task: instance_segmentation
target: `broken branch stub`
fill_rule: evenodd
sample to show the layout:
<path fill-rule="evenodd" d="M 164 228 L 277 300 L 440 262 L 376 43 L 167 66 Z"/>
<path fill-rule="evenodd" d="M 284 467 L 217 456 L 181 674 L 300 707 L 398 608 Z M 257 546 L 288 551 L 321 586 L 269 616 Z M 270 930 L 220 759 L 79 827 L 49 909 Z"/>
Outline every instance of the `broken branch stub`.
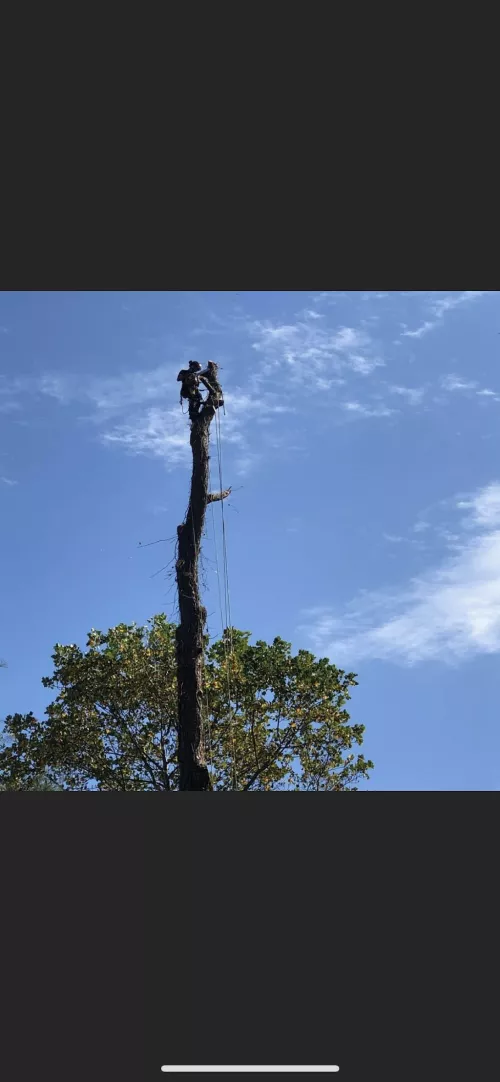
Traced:
<path fill-rule="evenodd" d="M 231 494 L 232 488 L 225 489 L 221 492 L 209 493 L 207 497 L 207 503 L 219 502 L 227 498 Z"/>

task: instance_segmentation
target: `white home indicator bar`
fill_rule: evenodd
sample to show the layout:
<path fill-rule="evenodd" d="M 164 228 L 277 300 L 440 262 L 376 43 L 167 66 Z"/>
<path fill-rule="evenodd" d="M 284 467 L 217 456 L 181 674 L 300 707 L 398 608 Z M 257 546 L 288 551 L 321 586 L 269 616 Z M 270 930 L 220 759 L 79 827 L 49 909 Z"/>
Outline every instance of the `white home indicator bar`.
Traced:
<path fill-rule="evenodd" d="M 162 1066 L 161 1071 L 169 1073 L 182 1072 L 186 1073 L 199 1072 L 298 1072 L 302 1073 L 317 1072 L 326 1073 L 339 1071 L 339 1066 L 331 1066 Z"/>

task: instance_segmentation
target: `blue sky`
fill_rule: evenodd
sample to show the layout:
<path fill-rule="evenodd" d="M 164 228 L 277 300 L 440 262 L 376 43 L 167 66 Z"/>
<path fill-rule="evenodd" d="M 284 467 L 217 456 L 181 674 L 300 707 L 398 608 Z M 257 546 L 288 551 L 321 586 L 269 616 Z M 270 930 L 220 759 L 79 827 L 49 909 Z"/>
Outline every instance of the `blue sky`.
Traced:
<path fill-rule="evenodd" d="M 165 566 L 172 557 L 172 542 L 138 548 L 173 535 L 185 512 L 189 478 L 188 426 L 178 404 L 177 370 L 189 359 L 218 361 L 227 405 L 221 424 L 224 483 L 235 488 L 226 511 L 232 623 L 267 640 L 278 634 L 359 674 L 351 705 L 352 718 L 366 724 L 364 753 L 376 761 L 370 790 L 495 790 L 499 787 L 500 597 L 500 310 L 498 291 L 310 291 L 3 292 L 0 296 L 0 449 L 1 563 L 0 654 L 9 664 L 0 674 L 0 716 L 16 710 L 42 713 L 50 695 L 39 683 L 51 670 L 50 657 L 55 641 L 84 643 L 88 629 L 144 620 L 156 611 L 174 612 L 175 590 Z M 212 517 L 208 517 L 204 572 L 210 634 L 220 633 Z"/>

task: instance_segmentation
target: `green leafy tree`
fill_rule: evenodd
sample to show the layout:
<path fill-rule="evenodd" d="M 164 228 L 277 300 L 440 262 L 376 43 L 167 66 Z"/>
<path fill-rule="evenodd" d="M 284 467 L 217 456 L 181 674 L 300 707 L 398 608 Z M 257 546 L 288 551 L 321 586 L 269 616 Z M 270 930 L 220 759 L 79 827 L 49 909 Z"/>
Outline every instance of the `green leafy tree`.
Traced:
<path fill-rule="evenodd" d="M 0 776 L 0 791 L 16 790 L 33 791 L 64 791 L 64 785 L 60 782 L 51 781 L 46 775 L 27 774 L 22 778 L 18 776 L 15 771 L 11 776 L 8 771 L 5 776 Z M 9 746 L 9 742 L 5 740 L 4 735 L 0 733 L 0 756 L 5 749 Z"/>
<path fill-rule="evenodd" d="M 45 687 L 58 690 L 42 721 L 30 714 L 9 716 L 4 723 L 9 741 L 0 753 L 0 781 L 12 788 L 27 788 L 31 779 L 43 777 L 66 790 L 133 791 L 174 791 L 178 788 L 175 626 L 158 614 L 144 627 L 121 624 L 104 633 L 92 629 L 84 651 L 76 645 L 55 645 L 53 675 L 42 680 Z M 373 764 L 351 751 L 354 745 L 362 745 L 364 726 L 351 723 L 345 707 L 356 678 L 302 649 L 293 657 L 290 645 L 277 637 L 270 645 L 262 640 L 251 646 L 249 633 L 233 630 L 210 647 L 207 642 L 205 672 L 206 706 L 204 741 L 213 790 L 275 791 L 284 790 L 321 791 L 356 790 L 361 779 L 366 778 Z"/>

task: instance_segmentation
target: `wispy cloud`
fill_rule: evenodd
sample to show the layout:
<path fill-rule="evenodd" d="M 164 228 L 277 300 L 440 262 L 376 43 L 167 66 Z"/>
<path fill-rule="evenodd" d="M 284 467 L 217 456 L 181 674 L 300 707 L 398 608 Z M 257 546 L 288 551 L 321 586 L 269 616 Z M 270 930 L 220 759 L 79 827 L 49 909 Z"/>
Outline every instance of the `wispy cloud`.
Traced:
<path fill-rule="evenodd" d="M 442 377 L 441 384 L 443 389 L 451 392 L 460 391 L 475 390 L 477 387 L 477 382 L 468 380 L 454 374 L 450 374 Z"/>
<path fill-rule="evenodd" d="M 425 661 L 456 662 L 480 653 L 500 653 L 500 483 L 495 482 L 466 499 L 457 500 L 456 507 L 468 513 L 461 534 L 453 533 L 453 550 L 439 566 L 414 579 L 397 594 L 391 591 L 359 594 L 339 616 L 324 608 L 309 611 L 306 627 L 318 650 L 325 651 L 340 664 L 344 658 L 352 665 L 362 658 L 394 661 L 409 665 Z"/>
<path fill-rule="evenodd" d="M 175 381 L 179 370 L 187 361 L 185 357 L 172 363 L 123 372 L 116 376 L 94 376 L 47 372 L 35 378 L 27 377 L 8 382 L 0 376 L 0 409 L 15 408 L 16 403 L 10 403 L 9 395 L 41 396 L 56 401 L 61 408 L 77 404 L 88 408 L 80 419 L 105 428 L 99 438 L 104 445 L 120 447 L 132 454 L 146 454 L 163 459 L 169 468 L 189 462 L 189 425 L 178 404 L 179 384 Z M 231 387 L 230 368 L 224 383 L 226 412 L 222 426 L 222 437 L 226 442 L 239 446 L 241 460 L 238 468 L 241 472 L 260 459 L 250 448 L 251 428 L 250 422 L 270 426 L 272 421 L 279 423 L 280 416 L 295 413 L 295 404 L 285 393 L 274 394 L 270 388 L 260 386 L 256 395 L 251 379 L 245 388 Z M 272 436 L 266 434 L 264 441 L 269 451 Z M 238 329 L 248 328 L 245 320 L 239 320 Z M 174 400 L 176 405 L 168 408 L 163 405 Z"/>
<path fill-rule="evenodd" d="M 41 394 L 54 399 L 61 405 L 67 405 L 80 396 L 84 392 L 79 387 L 79 380 L 71 375 L 43 374 L 35 383 L 33 390 L 37 390 Z"/>
<path fill-rule="evenodd" d="M 438 320 L 426 321 L 414 330 L 406 330 L 402 332 L 402 337 L 421 338 L 432 330 L 438 325 Z"/>
<path fill-rule="evenodd" d="M 171 395 L 172 387 L 181 364 L 166 364 L 153 368 L 145 368 L 122 372 L 116 376 L 95 376 L 65 372 L 45 372 L 36 377 L 20 377 L 10 380 L 0 380 L 0 403 L 9 400 L 18 406 L 24 396 L 41 396 L 55 401 L 65 407 L 75 403 L 87 404 L 91 408 L 93 419 L 99 421 L 146 403 L 164 399 L 167 394 Z"/>
<path fill-rule="evenodd" d="M 102 439 L 105 444 L 121 446 L 132 454 L 153 456 L 162 459 L 168 468 L 191 464 L 189 445 L 189 427 L 186 414 L 177 407 L 166 410 L 154 405 L 144 412 L 138 413 L 103 434 Z M 263 396 L 259 399 L 241 390 L 225 393 L 227 412 L 220 425 L 220 434 L 223 441 L 237 446 L 239 453 L 236 469 L 240 475 L 261 460 L 261 456 L 251 451 L 248 445 L 247 424 L 249 420 L 277 417 L 283 414 L 293 412 L 293 408 L 275 400 L 272 396 Z"/>
<path fill-rule="evenodd" d="M 373 405 L 361 403 L 356 400 L 341 402 L 341 408 L 346 412 L 353 416 L 362 417 L 389 417 L 397 411 L 382 404 L 378 405 Z"/>
<path fill-rule="evenodd" d="M 333 388 L 335 388 L 346 385 L 346 380 L 338 377 L 326 378 L 317 376 L 315 386 L 318 391 L 329 391 Z"/>
<path fill-rule="evenodd" d="M 452 310 L 464 303 L 478 299 L 486 295 L 487 291 L 462 291 L 457 294 L 451 294 L 439 299 L 430 302 L 431 310 L 440 318 L 447 312 Z"/>
<path fill-rule="evenodd" d="M 221 359 L 227 411 L 223 424 L 225 441 L 239 448 L 241 462 L 257 461 L 251 430 L 258 423 L 260 441 L 275 433 L 281 415 L 297 406 L 297 389 L 300 393 L 300 410 L 335 405 L 343 419 L 385 418 L 420 406 L 427 388 L 404 386 L 404 377 L 394 374 L 391 382 L 379 379 L 386 363 L 380 341 L 371 321 L 377 319 L 374 308 L 383 313 L 393 307 L 378 303 L 388 297 L 403 308 L 400 291 L 311 291 L 305 309 L 284 319 L 251 319 L 243 312 L 224 315 L 205 313 L 206 320 L 228 335 L 227 354 Z M 40 396 L 63 407 L 82 405 L 83 420 L 100 426 L 105 430 L 101 438 L 106 445 L 116 445 L 136 454 L 149 454 L 161 458 L 170 466 L 189 461 L 187 443 L 188 427 L 175 400 L 176 375 L 190 356 L 184 347 L 176 358 L 176 341 L 166 337 L 145 343 L 141 367 L 111 376 L 50 372 L 12 382 L 9 387 L 0 377 L 0 411 L 17 408 L 23 395 Z M 421 294 L 416 307 L 431 327 L 443 319 L 450 310 L 481 295 L 484 291 L 410 291 L 412 295 Z M 475 406 L 484 413 L 487 401 L 498 398 L 494 392 L 453 375 L 442 383 L 442 391 L 472 390 L 483 398 Z M 236 344 L 253 350 L 253 362 L 239 369 L 238 379 L 247 380 L 243 387 L 230 388 Z M 353 313 L 342 326 L 336 318 L 335 302 L 354 299 L 373 300 L 373 309 L 367 303 L 360 306 L 365 319 L 359 319 L 360 303 L 347 310 Z M 423 327 L 413 331 L 405 327 L 403 333 L 414 338 L 424 333 Z"/>
<path fill-rule="evenodd" d="M 145 454 L 163 459 L 171 467 L 181 464 L 187 466 L 189 459 L 189 434 L 185 419 L 178 409 L 162 410 L 157 407 L 153 407 L 139 417 L 118 425 L 113 429 L 102 434 L 103 443 L 119 445 L 133 454 Z"/>
<path fill-rule="evenodd" d="M 465 527 L 473 527 L 485 528 L 490 530 L 500 526 L 500 483 L 494 483 L 467 498 L 460 498 L 456 503 L 457 509 L 467 511 L 467 516 L 463 523 Z"/>
<path fill-rule="evenodd" d="M 343 299 L 347 299 L 349 295 L 347 291 L 321 291 L 318 293 L 313 295 L 311 299 L 315 304 L 330 303 L 335 303 L 339 300 Z"/>
<path fill-rule="evenodd" d="M 246 476 L 256 468 L 262 462 L 262 454 L 255 452 L 248 452 L 237 457 L 234 462 L 234 470 L 237 476 L 241 478 Z"/>
<path fill-rule="evenodd" d="M 390 393 L 397 395 L 404 399 L 412 406 L 417 406 L 422 403 L 425 393 L 425 387 L 413 388 L 407 387 L 405 386 L 393 385 L 389 387 Z"/>
<path fill-rule="evenodd" d="M 37 388 L 40 393 L 56 399 L 61 405 L 67 405 L 74 401 L 87 402 L 95 409 L 95 420 L 101 420 L 123 412 L 128 409 L 163 398 L 170 394 L 181 364 L 162 365 L 152 369 L 145 368 L 122 373 L 115 377 L 81 377 L 57 374 L 45 374 L 37 381 Z"/>
<path fill-rule="evenodd" d="M 500 396 L 493 390 L 486 388 L 482 388 L 478 389 L 478 385 L 477 381 L 467 379 L 455 374 L 450 374 L 442 377 L 441 381 L 441 385 L 444 390 L 450 392 L 469 392 L 481 397 L 490 399 L 494 401 L 500 401 Z"/>
<path fill-rule="evenodd" d="M 348 370 L 359 375 L 368 375 L 385 364 L 371 336 L 364 328 L 343 326 L 333 329 L 318 325 L 316 321 L 305 319 L 290 324 L 276 323 L 269 321 L 255 321 L 249 326 L 253 349 L 262 356 L 261 379 L 274 374 L 280 370 L 287 373 L 292 381 L 307 384 L 313 391 L 316 378 L 327 379 L 334 375 Z"/>
<path fill-rule="evenodd" d="M 20 409 L 20 394 L 22 391 L 22 382 L 19 378 L 11 379 L 7 379 L 5 375 L 0 372 L 0 413 L 6 413 L 15 411 Z"/>
<path fill-rule="evenodd" d="M 424 295 L 426 299 L 425 306 L 434 319 L 427 319 L 415 329 L 411 330 L 405 329 L 401 336 L 419 339 L 440 325 L 445 315 L 462 304 L 476 300 L 484 296 L 489 291 L 460 291 L 456 293 L 451 293 L 440 297 L 436 295 L 441 291 L 402 291 L 402 296 L 417 296 Z"/>
<path fill-rule="evenodd" d="M 324 314 L 318 312 L 311 309 L 305 309 L 298 313 L 298 318 L 309 320 L 321 320 L 326 318 Z"/>
<path fill-rule="evenodd" d="M 8 486 L 16 486 L 18 483 L 18 481 L 2 476 L 0 478 L 0 482 L 3 483 Z"/>

